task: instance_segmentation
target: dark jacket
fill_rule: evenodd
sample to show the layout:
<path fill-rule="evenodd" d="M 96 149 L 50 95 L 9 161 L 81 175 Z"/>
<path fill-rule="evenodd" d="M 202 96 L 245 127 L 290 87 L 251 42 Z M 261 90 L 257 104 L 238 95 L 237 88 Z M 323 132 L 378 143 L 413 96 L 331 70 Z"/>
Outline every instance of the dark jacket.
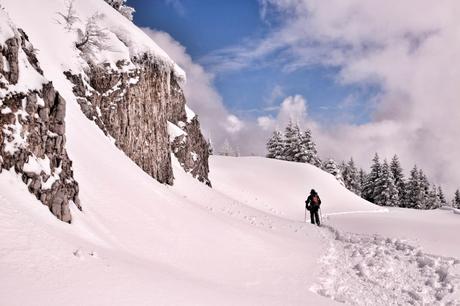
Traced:
<path fill-rule="evenodd" d="M 321 203 L 321 200 L 318 194 L 314 194 L 310 194 L 305 202 L 307 210 L 308 209 L 312 209 L 310 208 L 318 209 Z M 318 204 L 316 205 L 314 204 L 312 198 L 316 195 L 318 198 Z"/>

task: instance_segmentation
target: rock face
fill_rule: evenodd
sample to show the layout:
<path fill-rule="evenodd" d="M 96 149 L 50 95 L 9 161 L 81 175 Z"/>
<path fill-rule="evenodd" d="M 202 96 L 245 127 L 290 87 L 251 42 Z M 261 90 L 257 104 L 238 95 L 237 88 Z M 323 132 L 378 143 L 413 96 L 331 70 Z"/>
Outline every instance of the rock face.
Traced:
<path fill-rule="evenodd" d="M 208 146 L 200 131 L 197 117 L 187 121 L 185 98 L 182 90 L 173 71 L 162 62 L 149 55 L 144 55 L 131 59 L 131 64 L 121 61 L 117 63 L 118 69 L 113 69 L 107 66 L 90 64 L 85 74 L 74 74 L 66 71 L 66 75 L 74 85 L 74 92 L 84 114 L 101 128 L 107 136 L 112 137 L 118 147 L 140 167 L 146 172 L 161 183 L 172 184 L 174 179 L 171 163 L 171 152 L 175 153 L 182 166 L 199 180 L 210 185 L 208 177 Z M 186 134 L 185 139 L 170 138 L 168 131 L 168 121 L 179 126 Z"/>
<path fill-rule="evenodd" d="M 202 135 L 198 118 L 185 104 L 185 98 L 182 90 L 176 81 L 172 78 L 171 83 L 171 103 L 168 104 L 168 120 L 183 130 L 184 134 L 175 138 L 172 142 L 172 150 L 183 168 L 191 173 L 195 178 L 211 187 L 211 183 L 208 177 L 209 169 L 208 163 L 209 153 L 209 145 Z"/>
<path fill-rule="evenodd" d="M 29 191 L 45 204 L 56 217 L 65 222 L 71 222 L 69 202 L 72 201 L 81 209 L 78 197 L 78 184 L 73 178 L 72 163 L 67 154 L 65 146 L 65 101 L 54 88 L 52 84 L 44 78 L 33 48 L 24 32 L 14 29 L 15 35 L 0 46 L 0 171 L 13 169 L 22 176 L 22 180 L 27 184 Z"/>

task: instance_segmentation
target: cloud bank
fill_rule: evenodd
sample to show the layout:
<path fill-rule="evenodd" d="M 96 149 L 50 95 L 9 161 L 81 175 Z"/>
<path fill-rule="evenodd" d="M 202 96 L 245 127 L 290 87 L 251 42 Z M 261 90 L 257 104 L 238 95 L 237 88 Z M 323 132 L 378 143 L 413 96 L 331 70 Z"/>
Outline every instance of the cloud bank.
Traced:
<path fill-rule="evenodd" d="M 386 1 L 350 0 L 260 0 L 262 17 L 274 28 L 266 37 L 245 42 L 241 45 L 214 52 L 206 60 L 214 73 L 265 65 L 264 61 L 277 61 L 271 63 L 288 72 L 317 65 L 334 68 L 338 71 L 335 79 L 337 83 L 346 85 L 373 86 L 379 89 L 378 94 L 368 102 L 373 104 L 371 120 L 364 124 L 338 124 L 312 118 L 308 112 L 308 97 L 294 96 L 286 97 L 279 107 L 278 113 L 272 116 L 264 116 L 251 120 L 234 120 L 224 106 L 221 98 L 212 85 L 212 75 L 191 61 L 181 46 L 176 43 L 177 55 L 158 41 L 158 36 L 153 38 L 187 71 L 190 84 L 186 89 L 189 102 L 201 117 L 206 129 L 216 131 L 216 138 L 225 137 L 232 133 L 235 142 L 248 153 L 263 154 L 265 141 L 273 128 L 283 128 L 286 121 L 291 117 L 312 129 L 322 158 L 348 159 L 351 155 L 366 169 L 369 165 L 371 157 L 375 151 L 388 158 L 397 152 L 407 171 L 416 163 L 425 170 L 435 182 L 447 187 L 449 194 L 460 185 L 460 86 L 460 18 L 460 2 L 452 0 L 440 1 L 424 0 Z M 281 88 L 271 93 L 264 93 L 268 101 L 282 93 Z M 353 103 L 353 96 L 343 103 Z M 347 113 L 344 106 L 344 116 L 354 116 Z"/>
<path fill-rule="evenodd" d="M 460 68 L 460 38 L 458 34 L 460 22 L 457 16 L 460 11 L 460 1 L 438 1 L 416 0 L 401 1 L 333 0 L 329 1 L 313 0 L 262 0 L 265 19 L 272 15 L 285 20 L 272 34 L 258 42 L 256 46 L 246 46 L 244 50 L 230 58 L 249 59 L 253 56 L 267 56 L 275 51 L 282 54 L 285 69 L 293 70 L 319 64 L 339 68 L 336 81 L 343 84 L 377 85 L 380 90 L 374 101 L 376 107 L 370 123 L 359 125 L 324 126 L 315 128 L 321 153 L 338 158 L 353 156 L 363 165 L 367 165 L 372 152 L 377 151 L 388 157 L 397 152 L 408 169 L 416 163 L 427 171 L 436 182 L 448 186 L 451 192 L 460 185 L 460 134 Z M 248 59 L 245 64 L 252 65 Z"/>

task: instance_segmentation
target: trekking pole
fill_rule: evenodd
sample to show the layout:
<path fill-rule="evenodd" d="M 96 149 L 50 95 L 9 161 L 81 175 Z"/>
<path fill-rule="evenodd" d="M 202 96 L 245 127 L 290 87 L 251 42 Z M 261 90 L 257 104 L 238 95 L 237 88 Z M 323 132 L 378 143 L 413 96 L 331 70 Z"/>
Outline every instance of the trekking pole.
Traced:
<path fill-rule="evenodd" d="M 305 207 L 305 213 L 304 222 L 306 222 L 307 210 Z"/>
<path fill-rule="evenodd" d="M 321 224 L 323 224 L 323 220 L 321 208 L 319 208 L 320 214 L 320 220 Z"/>

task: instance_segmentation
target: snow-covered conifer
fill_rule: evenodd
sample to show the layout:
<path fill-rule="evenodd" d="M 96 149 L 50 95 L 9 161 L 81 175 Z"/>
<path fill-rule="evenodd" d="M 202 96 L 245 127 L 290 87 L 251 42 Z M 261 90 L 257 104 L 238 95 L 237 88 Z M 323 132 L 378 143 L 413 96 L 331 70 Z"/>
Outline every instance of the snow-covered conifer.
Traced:
<path fill-rule="evenodd" d="M 331 174 L 343 185 L 344 185 L 344 183 L 341 171 L 338 166 L 336 162 L 332 159 L 328 159 L 322 166 L 323 170 Z"/>
<path fill-rule="evenodd" d="M 300 136 L 301 136 L 299 128 L 297 124 L 293 124 L 291 120 L 285 128 L 284 142 L 284 146 L 283 155 L 285 160 L 292 161 L 299 161 L 299 158 L 301 158 L 301 154 L 298 154 L 301 152 L 300 141 Z"/>
<path fill-rule="evenodd" d="M 283 159 L 284 143 L 281 132 L 277 130 L 275 130 L 270 138 L 267 143 L 266 146 L 268 152 L 266 156 L 269 158 L 282 159 Z"/>
<path fill-rule="evenodd" d="M 301 149 L 300 159 L 299 161 L 308 163 L 316 166 L 319 167 L 321 166 L 321 162 L 318 156 L 317 152 L 316 145 L 313 140 L 311 131 L 310 129 L 306 129 L 302 135 L 300 135 L 300 143 Z"/>
<path fill-rule="evenodd" d="M 399 202 L 398 192 L 394 183 L 394 178 L 392 172 L 386 158 L 381 166 L 381 175 L 375 183 L 374 196 L 374 203 L 378 205 L 385 206 L 398 206 Z"/>
<path fill-rule="evenodd" d="M 444 193 L 441 186 L 438 186 L 437 197 L 438 195 L 439 201 L 441 204 L 441 206 L 443 206 L 447 205 L 447 201 L 445 197 Z"/>
<path fill-rule="evenodd" d="M 358 171 L 355 165 L 353 158 L 349 158 L 351 159 L 347 163 L 343 163 L 341 167 L 342 169 L 342 174 L 343 178 L 346 188 L 358 195 L 360 194 L 360 189 L 359 176 Z"/>
<path fill-rule="evenodd" d="M 394 183 L 396 187 L 398 194 L 398 198 L 402 201 L 404 197 L 405 184 L 405 180 L 402 167 L 401 167 L 399 159 L 397 155 L 394 155 L 391 161 L 390 166 L 391 171 L 394 178 Z"/>
<path fill-rule="evenodd" d="M 375 155 L 372 161 L 371 170 L 368 176 L 367 176 L 363 186 L 362 197 L 367 200 L 374 203 L 375 199 L 376 191 L 376 185 L 381 176 L 381 165 L 379 160 L 379 156 L 376 152 Z"/>
<path fill-rule="evenodd" d="M 428 195 L 428 201 L 426 204 L 426 209 L 436 209 L 442 206 L 442 205 L 438 192 L 438 188 L 433 184 L 430 189 Z"/>
<path fill-rule="evenodd" d="M 460 209 L 460 190 L 458 189 L 457 189 L 454 195 L 453 203 L 453 207 Z"/>
<path fill-rule="evenodd" d="M 422 208 L 424 203 L 421 184 L 420 173 L 416 165 L 411 170 L 409 178 L 406 184 L 404 203 L 404 207 L 413 208 Z"/>
<path fill-rule="evenodd" d="M 422 169 L 419 170 L 420 188 L 420 196 L 422 204 L 419 208 L 424 209 L 430 209 L 431 204 L 430 201 L 430 182 L 429 182 L 427 177 L 424 173 Z"/>
<path fill-rule="evenodd" d="M 364 186 L 367 179 L 368 174 L 361 168 L 359 171 L 358 176 L 358 189 L 359 193 L 357 193 L 358 195 L 362 197 L 363 191 Z"/>

